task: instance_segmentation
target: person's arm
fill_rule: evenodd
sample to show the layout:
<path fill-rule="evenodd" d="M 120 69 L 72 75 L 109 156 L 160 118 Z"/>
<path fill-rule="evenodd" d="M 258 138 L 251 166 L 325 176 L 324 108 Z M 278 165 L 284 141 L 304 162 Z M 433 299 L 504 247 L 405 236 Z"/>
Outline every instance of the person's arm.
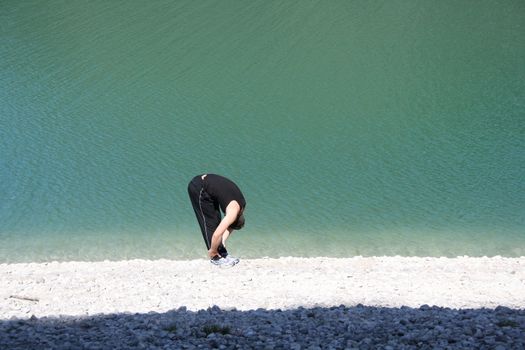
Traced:
<path fill-rule="evenodd" d="M 221 243 L 227 239 L 230 233 L 228 229 L 236 220 L 241 208 L 237 201 L 231 201 L 226 208 L 226 212 L 218 227 L 217 227 L 212 236 L 211 244 L 210 248 L 208 252 L 209 257 L 212 258 L 218 255 L 218 249 Z"/>
<path fill-rule="evenodd" d="M 223 235 L 222 236 L 222 244 L 225 248 L 226 246 L 226 241 L 233 232 L 235 230 L 227 228 L 229 229 L 226 229 Z"/>

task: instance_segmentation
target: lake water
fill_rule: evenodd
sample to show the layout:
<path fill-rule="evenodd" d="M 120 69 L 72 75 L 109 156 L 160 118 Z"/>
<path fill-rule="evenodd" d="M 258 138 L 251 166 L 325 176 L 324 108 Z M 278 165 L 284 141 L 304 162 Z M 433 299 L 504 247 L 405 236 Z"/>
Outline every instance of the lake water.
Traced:
<path fill-rule="evenodd" d="M 236 181 L 248 200 L 245 229 L 234 234 L 229 242 L 230 253 L 242 257 L 392 255 L 440 256 L 481 255 L 525 256 L 525 5 L 524 1 L 482 2 L 452 1 L 300 1 L 0 1 L 0 262 L 158 258 L 183 259 L 206 257 L 205 247 L 185 189 L 192 176 L 206 172 L 222 174 Z"/>

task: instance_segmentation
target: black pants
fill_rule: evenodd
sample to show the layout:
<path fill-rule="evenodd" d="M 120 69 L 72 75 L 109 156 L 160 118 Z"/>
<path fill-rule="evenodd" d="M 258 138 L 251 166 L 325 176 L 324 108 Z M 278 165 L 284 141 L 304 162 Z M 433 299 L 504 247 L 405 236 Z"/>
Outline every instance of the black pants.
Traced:
<path fill-rule="evenodd" d="M 219 203 L 208 194 L 204 188 L 204 182 L 200 176 L 195 176 L 190 182 L 188 186 L 188 193 L 204 239 L 207 249 L 210 249 L 212 237 L 214 232 L 220 223 L 221 219 L 221 215 Z M 221 243 L 218 249 L 219 254 L 224 257 L 228 255 L 226 248 Z"/>

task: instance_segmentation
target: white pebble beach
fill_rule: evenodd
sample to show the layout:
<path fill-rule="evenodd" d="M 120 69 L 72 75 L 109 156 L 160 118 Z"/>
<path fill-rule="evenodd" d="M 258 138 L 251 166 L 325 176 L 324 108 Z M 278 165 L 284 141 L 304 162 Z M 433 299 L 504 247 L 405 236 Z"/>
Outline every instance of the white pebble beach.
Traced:
<path fill-rule="evenodd" d="M 423 305 L 457 308 L 494 308 L 501 306 L 516 309 L 525 309 L 525 258 L 485 257 L 429 258 L 427 257 L 394 257 L 302 258 L 285 257 L 281 258 L 241 259 L 239 264 L 231 268 L 218 268 L 205 259 L 184 261 L 160 260 L 142 260 L 87 262 L 65 262 L 0 264 L 0 318 L 5 319 L 66 315 L 83 316 L 101 314 L 163 312 L 183 307 L 194 311 L 216 306 L 224 310 L 285 309 L 358 305 L 390 307 L 419 307 Z"/>

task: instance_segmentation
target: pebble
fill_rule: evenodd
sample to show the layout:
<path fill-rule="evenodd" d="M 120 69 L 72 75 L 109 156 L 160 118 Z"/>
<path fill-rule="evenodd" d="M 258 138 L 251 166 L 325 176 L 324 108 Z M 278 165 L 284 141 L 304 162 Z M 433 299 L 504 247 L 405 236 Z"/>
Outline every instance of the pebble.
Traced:
<path fill-rule="evenodd" d="M 458 319 L 458 310 L 436 307 L 400 308 L 373 307 L 360 305 L 355 307 L 305 308 L 286 310 L 267 310 L 261 309 L 249 311 L 225 310 L 215 307 L 195 312 L 182 308 L 162 313 L 130 314 L 104 314 L 84 317 L 68 316 L 0 320 L 0 349 L 18 349 L 39 348 L 43 344 L 50 348 L 63 349 L 87 348 L 91 349 L 102 348 L 124 349 L 133 348 L 156 349 L 203 349 L 207 348 L 230 349 L 345 349 L 349 348 L 370 349 L 449 349 L 492 348 L 497 350 L 525 348 L 525 310 L 505 308 L 491 309 L 464 309 Z M 206 327 L 220 329 L 219 333 L 206 333 Z"/>

